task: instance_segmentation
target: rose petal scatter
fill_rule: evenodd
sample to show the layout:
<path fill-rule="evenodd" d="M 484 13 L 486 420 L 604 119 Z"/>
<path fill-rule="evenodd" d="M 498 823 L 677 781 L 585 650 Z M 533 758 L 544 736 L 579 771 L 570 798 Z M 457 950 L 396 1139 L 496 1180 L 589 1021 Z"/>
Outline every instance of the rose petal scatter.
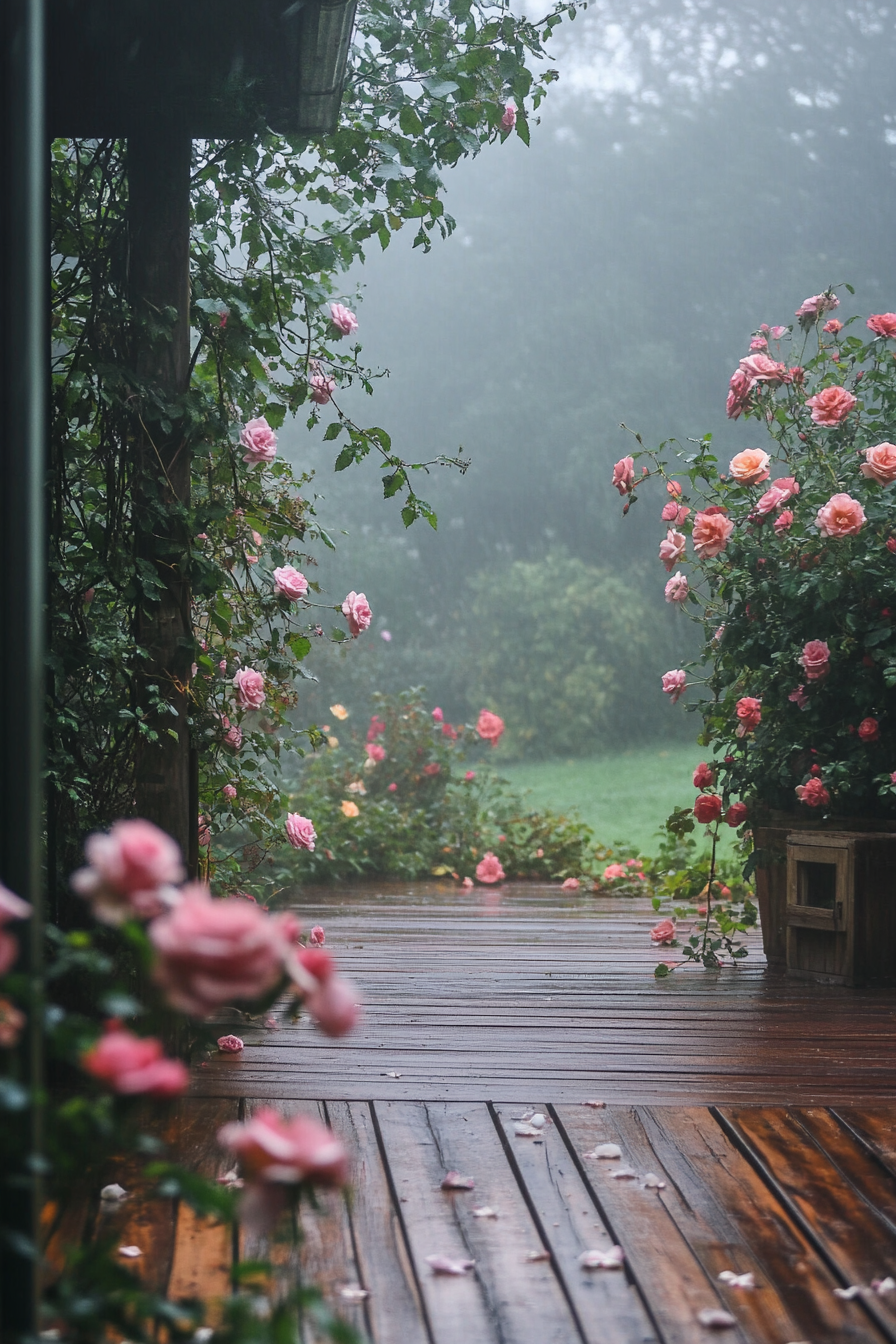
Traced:
<path fill-rule="evenodd" d="M 456 1259 L 436 1254 L 425 1257 L 427 1263 L 435 1275 L 462 1276 L 468 1273 L 475 1265 L 475 1261 L 470 1259 Z"/>
<path fill-rule="evenodd" d="M 277 436 L 263 416 L 248 421 L 241 430 L 240 443 L 247 450 L 242 460 L 251 466 L 274 461 L 277 454 Z"/>
<path fill-rule="evenodd" d="M 492 851 L 487 851 L 475 869 L 475 874 L 478 881 L 484 884 L 495 884 L 505 881 L 505 873 L 498 857 Z"/>
<path fill-rule="evenodd" d="M 179 899 L 175 887 L 185 876 L 181 853 L 177 845 L 167 834 L 150 822 L 142 819 L 128 819 L 115 822 L 108 833 L 95 833 L 87 837 L 84 847 L 87 866 L 75 872 L 69 880 L 73 889 L 90 903 L 94 917 L 108 925 L 118 925 L 130 918 L 153 918 Z"/>
<path fill-rule="evenodd" d="M 240 1053 L 244 1048 L 244 1043 L 242 1039 L 233 1034 L 229 1034 L 218 1038 L 217 1043 L 218 1050 L 223 1053 Z"/>
<path fill-rule="evenodd" d="M 276 592 L 291 601 L 298 601 L 306 596 L 308 589 L 308 579 L 292 566 L 287 565 L 273 569 L 273 578 Z"/>
<path fill-rule="evenodd" d="M 288 813 L 285 828 L 288 841 L 293 848 L 310 852 L 314 852 L 317 836 L 313 823 L 308 819 L 296 813 Z"/>
<path fill-rule="evenodd" d="M 172 1097 L 181 1094 L 189 1084 L 189 1075 L 186 1067 L 181 1061 L 165 1057 L 162 1043 L 154 1037 L 139 1037 L 114 1022 L 109 1022 L 103 1035 L 95 1045 L 81 1055 L 80 1062 L 85 1071 L 121 1095 L 143 1095 L 160 1098 Z"/>
<path fill-rule="evenodd" d="M 352 638 L 356 638 L 361 633 L 369 628 L 373 615 L 364 593 L 349 592 L 341 605 L 342 612 L 348 623 Z"/>
<path fill-rule="evenodd" d="M 824 427 L 836 427 L 842 423 L 857 404 L 857 398 L 838 384 L 823 389 L 813 397 L 807 399 L 806 404 L 810 409 L 813 422 Z"/>
<path fill-rule="evenodd" d="M 258 710 L 265 703 L 266 697 L 263 675 L 255 669 L 249 668 L 240 668 L 236 673 L 233 680 L 238 707 L 245 710 Z"/>
<path fill-rule="evenodd" d="M 620 1270 L 623 1266 L 625 1257 L 622 1246 L 614 1245 L 608 1251 L 594 1250 L 589 1250 L 582 1253 L 578 1258 L 578 1264 L 585 1269 Z"/>
<path fill-rule="evenodd" d="M 489 742 L 492 747 L 496 746 L 504 731 L 505 725 L 501 717 L 490 711 L 482 709 L 477 719 L 476 730 L 480 738 Z"/>

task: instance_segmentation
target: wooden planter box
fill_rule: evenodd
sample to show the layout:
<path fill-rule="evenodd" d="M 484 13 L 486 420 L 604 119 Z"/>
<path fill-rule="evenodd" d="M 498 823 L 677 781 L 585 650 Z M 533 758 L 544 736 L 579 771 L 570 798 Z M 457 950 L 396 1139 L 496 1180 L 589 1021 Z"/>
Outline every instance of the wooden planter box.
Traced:
<path fill-rule="evenodd" d="M 896 985 L 896 823 L 852 818 L 816 823 L 786 814 L 771 814 L 754 828 L 755 844 L 767 857 L 756 873 L 756 891 L 768 964 L 795 976 L 842 984 Z"/>

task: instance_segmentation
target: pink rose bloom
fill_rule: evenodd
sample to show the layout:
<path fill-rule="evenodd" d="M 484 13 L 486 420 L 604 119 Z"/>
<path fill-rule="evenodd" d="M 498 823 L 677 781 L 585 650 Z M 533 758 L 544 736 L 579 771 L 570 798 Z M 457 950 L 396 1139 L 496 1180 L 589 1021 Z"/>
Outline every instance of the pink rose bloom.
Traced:
<path fill-rule="evenodd" d="M 686 601 L 689 593 L 689 584 L 686 576 L 679 571 L 665 584 L 665 599 L 667 603 L 681 604 Z"/>
<path fill-rule="evenodd" d="M 457 740 L 458 736 L 458 731 L 448 722 L 442 724 L 441 731 L 443 736 L 444 736 L 450 740 Z"/>
<path fill-rule="evenodd" d="M 287 838 L 294 849 L 313 852 L 315 848 L 316 834 L 313 824 L 310 820 L 298 814 L 288 813 L 285 827 Z"/>
<path fill-rule="evenodd" d="M 760 353 L 756 353 L 739 361 L 739 370 L 751 380 L 751 385 L 761 381 L 767 381 L 771 383 L 781 383 L 785 381 L 786 375 L 786 368 L 784 364 L 773 360 L 767 355 Z"/>
<path fill-rule="evenodd" d="M 680 483 L 674 480 L 669 480 L 666 484 L 667 493 L 674 498 L 680 498 L 682 491 L 682 487 Z"/>
<path fill-rule="evenodd" d="M 3 927 L 8 921 L 28 918 L 32 911 L 31 905 L 16 895 L 0 882 L 0 975 L 5 974 L 17 960 L 19 952 L 19 944 L 14 935 L 6 932 Z"/>
<path fill-rule="evenodd" d="M 501 883 L 506 877 L 502 866 L 496 855 L 488 850 L 477 866 L 475 872 L 476 877 L 479 882 L 486 884 Z"/>
<path fill-rule="evenodd" d="M 872 743 L 880 739 L 880 729 L 878 721 L 872 717 L 867 717 L 860 722 L 857 732 L 860 740 L 865 743 Z"/>
<path fill-rule="evenodd" d="M 885 486 L 896 479 L 896 445 L 885 442 L 864 450 L 866 462 L 860 466 L 860 472 L 867 478 L 872 479 Z"/>
<path fill-rule="evenodd" d="M 432 762 L 425 765 L 422 772 L 425 775 L 429 777 L 434 777 L 440 773 L 441 767 L 438 762 Z"/>
<path fill-rule="evenodd" d="M 436 723 L 442 723 L 444 717 L 442 709 L 439 707 L 435 707 L 432 712 L 431 716 Z"/>
<path fill-rule="evenodd" d="M 286 1120 L 271 1109 L 261 1108 L 246 1122 L 233 1122 L 224 1126 L 218 1133 L 219 1143 L 239 1157 L 242 1169 L 247 1179 L 293 1184 L 309 1179 L 318 1184 L 342 1186 L 348 1181 L 348 1156 L 340 1140 L 328 1129 L 313 1118 L 300 1114 Z"/>
<path fill-rule="evenodd" d="M 795 792 L 799 800 L 808 806 L 813 807 L 827 806 L 831 800 L 830 795 L 820 779 L 812 777 L 805 784 L 796 786 Z"/>
<path fill-rule="evenodd" d="M 771 334 L 774 340 L 781 340 L 788 332 L 788 328 L 786 326 L 776 325 L 771 328 Z"/>
<path fill-rule="evenodd" d="M 877 335 L 889 339 L 896 339 L 896 313 L 886 313 L 870 316 L 866 322 L 866 326 Z"/>
<path fill-rule="evenodd" d="M 823 535 L 833 538 L 840 538 L 858 534 L 865 522 L 865 513 L 860 503 L 845 493 L 837 493 L 817 512 L 816 525 Z"/>
<path fill-rule="evenodd" d="M 700 789 L 704 789 L 713 785 L 715 781 L 715 774 L 707 762 L 701 762 L 694 771 L 693 778 L 694 787 Z"/>
<path fill-rule="evenodd" d="M 824 293 L 812 296 L 802 302 L 795 314 L 799 319 L 802 327 L 811 327 L 824 312 L 832 310 L 839 306 L 840 300 L 832 294 Z"/>
<path fill-rule="evenodd" d="M 767 479 L 769 475 L 768 465 L 770 460 L 768 453 L 758 449 L 747 449 L 735 455 L 729 466 L 730 475 L 741 485 L 757 484 Z"/>
<path fill-rule="evenodd" d="M 740 801 L 732 804 L 728 809 L 725 818 L 728 825 L 733 828 L 739 827 L 746 819 L 748 812 L 747 806 L 744 802 Z"/>
<path fill-rule="evenodd" d="M 693 810 L 696 820 L 702 824 L 709 824 L 717 820 L 721 816 L 722 808 L 722 799 L 718 795 L 703 793 L 696 799 Z"/>
<path fill-rule="evenodd" d="M 85 1070 L 117 1093 L 124 1095 L 142 1094 L 162 1098 L 180 1095 L 189 1084 L 188 1070 L 181 1061 L 164 1057 L 162 1042 L 152 1037 L 141 1038 L 122 1028 L 114 1021 L 106 1024 L 105 1034 L 95 1045 L 81 1055 L 80 1063 Z"/>
<path fill-rule="evenodd" d="M 336 975 L 332 957 L 319 946 L 309 947 L 298 950 L 298 961 L 304 973 L 313 977 L 314 987 L 303 991 L 304 1004 L 321 1031 L 332 1037 L 339 1037 L 350 1031 L 356 1024 L 360 1015 L 357 990 L 350 982 Z"/>
<path fill-rule="evenodd" d="M 240 443 L 247 450 L 242 460 L 250 465 L 273 462 L 277 453 L 277 437 L 263 416 L 247 422 L 240 433 Z"/>
<path fill-rule="evenodd" d="M 607 882 L 626 877 L 625 867 L 620 863 L 611 863 L 604 869 L 603 876 L 603 880 Z"/>
<path fill-rule="evenodd" d="M 193 1017 L 204 1017 L 224 1006 L 239 1001 L 253 1001 L 274 988 L 280 980 L 289 950 L 288 931 L 281 918 L 269 916 L 256 905 L 241 899 L 213 900 L 207 888 L 194 882 L 183 889 L 181 901 L 173 910 L 153 921 L 147 932 L 158 956 L 152 975 L 172 1007 Z"/>
<path fill-rule="evenodd" d="M 672 703 L 676 703 L 686 689 L 686 673 L 682 670 L 672 670 L 662 675 L 662 689 L 664 693 L 670 696 Z"/>
<path fill-rule="evenodd" d="M 477 720 L 476 731 L 483 740 L 489 741 L 492 746 L 496 746 L 505 729 L 503 718 L 485 709 L 482 709 Z"/>
<path fill-rule="evenodd" d="M 691 512 L 690 508 L 681 505 L 673 501 L 669 501 L 663 508 L 661 515 L 663 521 L 672 523 L 677 526 L 683 523 L 687 518 Z"/>
<path fill-rule="evenodd" d="M 773 484 L 768 490 L 760 497 L 750 514 L 750 518 L 758 520 L 764 519 L 782 505 L 788 497 Z"/>
<path fill-rule="evenodd" d="M 474 770 L 467 770 L 464 777 L 466 782 L 471 782 L 476 776 Z"/>
<path fill-rule="evenodd" d="M 806 643 L 799 658 L 801 664 L 809 681 L 821 680 L 828 675 L 829 669 L 830 650 L 826 642 L 819 640 L 813 640 Z"/>
<path fill-rule="evenodd" d="M 331 303 L 330 308 L 331 324 L 340 335 L 352 335 L 358 328 L 359 324 L 355 314 L 340 303 Z"/>
<path fill-rule="evenodd" d="M 396 782 L 391 782 L 388 787 L 388 791 L 391 793 L 396 792 L 398 787 Z"/>
<path fill-rule="evenodd" d="M 677 531 L 670 529 L 666 537 L 661 543 L 659 549 L 659 557 L 668 573 L 683 559 L 686 548 L 686 539 L 684 535 Z"/>
<path fill-rule="evenodd" d="M 761 700 L 753 697 L 743 697 L 736 703 L 735 710 L 739 723 L 737 730 L 737 736 L 743 736 L 748 732 L 753 731 L 759 724 L 761 720 Z"/>
<path fill-rule="evenodd" d="M 466 875 L 462 881 L 461 886 L 465 889 L 470 889 L 474 886 L 473 879 Z"/>
<path fill-rule="evenodd" d="M 342 613 L 346 617 L 352 637 L 356 637 L 370 626 L 372 615 L 371 609 L 364 594 L 351 591 L 344 600 L 341 607 Z"/>
<path fill-rule="evenodd" d="M 834 385 L 823 389 L 813 397 L 807 399 L 806 404 L 811 410 L 811 419 L 819 425 L 832 427 L 841 424 L 857 403 L 857 398 L 840 386 Z"/>
<path fill-rule="evenodd" d="M 672 920 L 667 918 L 660 921 L 651 929 L 650 934 L 651 941 L 656 944 L 671 944 L 674 940 L 676 936 L 676 931 L 675 926 Z"/>
<path fill-rule="evenodd" d="M 580 881 L 576 878 L 572 877 L 565 880 L 562 884 L 561 890 L 576 891 L 580 889 Z"/>
<path fill-rule="evenodd" d="M 692 536 L 695 551 L 701 559 L 717 557 L 725 548 L 734 528 L 734 522 L 721 512 L 699 512 L 695 515 Z"/>
<path fill-rule="evenodd" d="M 823 325 L 823 331 L 828 334 L 836 335 L 843 327 L 843 323 L 837 319 L 831 319 Z"/>
<path fill-rule="evenodd" d="M 501 130 L 508 135 L 514 128 L 516 121 L 517 110 L 513 104 L 507 102 L 500 123 Z"/>
<path fill-rule="evenodd" d="M 732 376 L 730 380 L 726 406 L 727 418 L 736 419 L 748 408 L 753 384 L 753 379 L 739 368 Z"/>
<path fill-rule="evenodd" d="M 322 947 L 325 942 L 325 931 L 323 927 L 319 925 L 314 925 L 311 930 L 309 937 L 309 946 L 316 947 Z"/>
<path fill-rule="evenodd" d="M 237 1053 L 243 1050 L 244 1044 L 241 1038 L 231 1034 L 223 1036 L 217 1040 L 218 1049 L 223 1053 Z"/>
<path fill-rule="evenodd" d="M 796 704 L 800 710 L 805 709 L 809 702 L 809 697 L 807 696 L 803 685 L 799 685 L 788 696 L 789 701 Z"/>
<path fill-rule="evenodd" d="M 324 405 L 329 403 L 336 388 L 335 379 L 320 373 L 313 373 L 309 379 L 310 399 L 314 404 Z"/>
<path fill-rule="evenodd" d="M 384 721 L 376 715 L 372 715 L 367 732 L 367 741 L 369 742 L 384 734 L 386 730 L 386 725 Z M 440 716 L 442 711 L 439 711 Z"/>
<path fill-rule="evenodd" d="M 623 497 L 632 490 L 634 482 L 634 462 L 632 457 L 628 456 L 614 463 L 612 484 Z"/>
<path fill-rule="evenodd" d="M 230 801 L 234 800 L 237 796 L 237 790 L 232 784 L 226 784 L 222 790 L 223 796 Z"/>
<path fill-rule="evenodd" d="M 793 522 L 794 516 L 792 511 L 788 510 L 783 510 L 774 523 L 774 531 L 779 535 L 789 530 Z"/>
<path fill-rule="evenodd" d="M 890 553 L 896 553 L 896 538 L 891 536 L 887 539 L 886 543 L 886 547 Z"/>
<path fill-rule="evenodd" d="M 750 349 L 753 351 L 763 351 L 768 349 L 768 341 L 762 336 L 752 338 L 750 344 Z"/>
<path fill-rule="evenodd" d="M 291 601 L 297 601 L 305 597 L 308 590 L 308 582 L 304 575 L 291 566 L 288 565 L 274 569 L 273 574 L 276 591 Z"/>
<path fill-rule="evenodd" d="M 794 477 L 782 477 L 771 483 L 771 488 L 776 490 L 782 497 L 782 502 L 786 502 L 800 493 L 800 486 Z"/>
<path fill-rule="evenodd" d="M 198 826 L 198 846 L 201 848 L 208 848 L 211 844 L 210 817 L 199 814 L 197 826 Z"/>
<path fill-rule="evenodd" d="M 107 924 L 117 925 L 132 917 L 149 918 L 162 913 L 176 898 L 175 885 L 184 879 L 185 873 L 179 848 L 172 839 L 152 823 L 141 819 L 116 821 L 108 833 L 94 833 L 87 838 L 84 848 L 88 866 L 76 871 L 70 879 L 73 890 L 90 902 L 94 917 Z"/>
<path fill-rule="evenodd" d="M 377 742 L 366 743 L 366 750 L 368 759 L 376 763 L 383 761 L 386 756 L 385 748 Z"/>
<path fill-rule="evenodd" d="M 236 751 L 239 751 L 242 745 L 243 735 L 240 726 L 235 724 L 230 726 L 224 738 L 224 742 L 230 746 Z"/>
<path fill-rule="evenodd" d="M 236 673 L 233 679 L 233 684 L 236 690 L 237 705 L 242 709 L 258 710 L 266 699 L 263 674 L 251 668 L 240 668 Z"/>

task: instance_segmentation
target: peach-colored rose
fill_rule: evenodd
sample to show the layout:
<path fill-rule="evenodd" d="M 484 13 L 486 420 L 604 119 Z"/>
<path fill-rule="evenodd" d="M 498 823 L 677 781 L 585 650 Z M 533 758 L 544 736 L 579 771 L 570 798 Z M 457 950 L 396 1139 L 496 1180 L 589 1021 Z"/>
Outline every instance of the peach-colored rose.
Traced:
<path fill-rule="evenodd" d="M 297 601 L 304 597 L 308 590 L 308 582 L 304 575 L 291 566 L 287 565 L 274 569 L 273 576 L 276 591 L 291 601 Z"/>
<path fill-rule="evenodd" d="M 676 703 L 686 689 L 686 673 L 680 669 L 667 672 L 662 677 L 662 689 L 664 693 L 670 696 L 672 703 Z"/>
<path fill-rule="evenodd" d="M 340 805 L 341 810 L 344 816 L 350 819 L 357 818 L 360 814 L 360 810 L 357 804 L 351 800 L 343 800 Z"/>
<path fill-rule="evenodd" d="M 823 325 L 823 331 L 828 334 L 837 335 L 842 328 L 844 324 L 837 319 L 831 319 Z"/>
<path fill-rule="evenodd" d="M 236 673 L 233 679 L 237 703 L 240 708 L 255 710 L 259 709 L 266 699 L 263 674 L 251 668 L 240 668 Z"/>
<path fill-rule="evenodd" d="M 247 451 L 242 460 L 250 465 L 270 462 L 275 459 L 277 451 L 277 437 L 263 416 L 247 422 L 240 433 L 240 443 Z"/>
<path fill-rule="evenodd" d="M 151 822 L 139 818 L 115 822 L 108 833 L 94 833 L 87 838 L 84 848 L 88 866 L 75 872 L 70 879 L 71 887 L 90 903 L 94 918 L 111 925 L 121 924 L 128 918 L 150 918 L 162 913 L 177 898 L 173 888 L 185 875 L 179 848 L 173 840 Z"/>
<path fill-rule="evenodd" d="M 675 925 L 671 919 L 665 918 L 657 923 L 650 931 L 650 937 L 652 942 L 659 945 L 670 944 L 675 940 L 676 934 L 676 930 Z"/>
<path fill-rule="evenodd" d="M 476 730 L 481 739 L 489 741 L 492 746 L 496 746 L 504 731 L 505 725 L 503 720 L 498 715 L 482 708 L 477 721 Z"/>
<path fill-rule="evenodd" d="M 665 599 L 667 603 L 683 604 L 688 599 L 689 587 L 687 577 L 679 571 L 673 577 L 669 579 L 665 586 Z"/>
<path fill-rule="evenodd" d="M 702 824 L 708 824 L 718 820 L 722 811 L 722 799 L 718 795 L 703 793 L 696 799 L 693 810 L 696 820 Z"/>
<path fill-rule="evenodd" d="M 739 360 L 739 370 L 751 380 L 751 384 L 762 381 L 777 384 L 784 382 L 786 378 L 786 367 L 783 363 L 775 361 L 765 354 L 757 353 Z"/>
<path fill-rule="evenodd" d="M 725 548 L 734 528 L 734 522 L 721 512 L 699 512 L 695 517 L 692 536 L 695 551 L 702 560 L 718 556 Z"/>
<path fill-rule="evenodd" d="M 739 368 L 732 376 L 730 380 L 726 406 L 727 418 L 736 419 L 748 408 L 754 381 L 749 375 Z"/>
<path fill-rule="evenodd" d="M 628 456 L 614 463 L 612 484 L 623 497 L 632 490 L 634 482 L 634 461 L 632 457 Z"/>
<path fill-rule="evenodd" d="M 896 445 L 886 442 L 864 449 L 866 462 L 860 466 L 860 472 L 867 478 L 872 479 L 885 486 L 896 479 Z"/>
<path fill-rule="evenodd" d="M 342 613 L 346 618 L 352 638 L 356 637 L 362 632 L 369 628 L 372 617 L 372 612 L 365 595 L 361 593 L 356 593 L 354 590 L 348 593 L 341 606 Z"/>
<path fill-rule="evenodd" d="M 817 512 L 816 525 L 823 535 L 833 538 L 840 538 L 858 534 L 865 522 L 865 513 L 860 503 L 847 494 L 838 492 Z"/>
<path fill-rule="evenodd" d="M 306 850 L 310 852 L 314 851 L 317 836 L 312 821 L 298 814 L 288 813 L 285 828 L 288 841 L 293 848 Z"/>
<path fill-rule="evenodd" d="M 841 424 L 857 403 L 856 397 L 837 384 L 823 389 L 813 397 L 807 399 L 806 404 L 811 409 L 811 417 L 814 422 L 822 426 L 832 427 Z"/>
<path fill-rule="evenodd" d="M 896 313 L 885 313 L 871 316 L 866 320 L 866 326 L 877 335 L 889 339 L 896 339 Z"/>
<path fill-rule="evenodd" d="M 770 459 L 769 454 L 759 449 L 747 449 L 735 455 L 729 465 L 729 473 L 740 485 L 757 484 L 767 479 L 770 473 L 768 467 Z"/>
<path fill-rule="evenodd" d="M 796 786 L 795 792 L 799 800 L 808 806 L 813 807 L 827 806 L 831 800 L 830 795 L 820 779 L 812 777 L 805 784 Z"/>
<path fill-rule="evenodd" d="M 799 660 L 809 681 L 820 680 L 827 676 L 829 671 L 830 650 L 826 642 L 819 640 L 813 640 L 806 643 L 803 649 Z"/>
<path fill-rule="evenodd" d="M 81 1055 L 80 1064 L 90 1074 L 106 1084 L 114 1091 L 123 1095 L 141 1094 L 158 1097 L 169 1097 L 181 1094 L 189 1084 L 189 1073 L 181 1061 L 164 1057 L 162 1042 L 152 1037 L 141 1038 L 113 1022 L 106 1024 L 105 1034 L 95 1045 Z"/>
<path fill-rule="evenodd" d="M 678 531 L 670 529 L 666 537 L 661 543 L 659 549 L 659 557 L 668 573 L 681 561 L 684 556 L 686 548 L 686 537 Z"/>
<path fill-rule="evenodd" d="M 505 878 L 504 870 L 497 856 L 492 851 L 487 851 L 476 867 L 475 874 L 478 881 L 485 884 L 492 884 L 502 882 Z"/>

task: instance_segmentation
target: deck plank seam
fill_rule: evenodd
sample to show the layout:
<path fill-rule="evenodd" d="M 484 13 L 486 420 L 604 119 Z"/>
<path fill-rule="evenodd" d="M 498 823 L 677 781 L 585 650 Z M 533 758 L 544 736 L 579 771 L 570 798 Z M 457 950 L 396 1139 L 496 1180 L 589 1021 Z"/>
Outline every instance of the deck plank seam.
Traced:
<path fill-rule="evenodd" d="M 860 1131 L 850 1124 L 849 1120 L 839 1112 L 835 1105 L 827 1108 L 833 1119 L 869 1158 L 890 1178 L 896 1179 L 896 1164 L 891 1164 L 865 1137 Z"/>

